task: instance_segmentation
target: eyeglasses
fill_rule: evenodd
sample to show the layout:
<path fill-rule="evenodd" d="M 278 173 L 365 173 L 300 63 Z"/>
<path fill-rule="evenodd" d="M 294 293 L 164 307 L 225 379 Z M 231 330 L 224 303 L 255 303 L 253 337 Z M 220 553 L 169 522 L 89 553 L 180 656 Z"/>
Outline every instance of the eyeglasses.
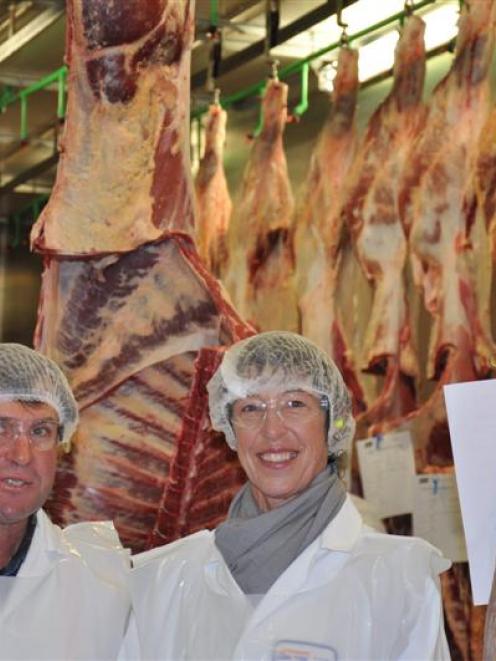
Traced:
<path fill-rule="evenodd" d="M 26 436 L 29 439 L 31 446 L 37 450 L 47 450 L 52 449 L 60 437 L 60 425 L 54 420 L 34 420 L 23 422 L 14 418 L 4 417 L 0 417 L 0 451 L 12 447 L 17 439 L 22 435 Z"/>
<path fill-rule="evenodd" d="M 283 424 L 289 427 L 307 422 L 318 415 L 322 409 L 328 410 L 329 405 L 326 397 L 317 398 L 307 393 L 289 393 L 278 398 L 267 401 L 251 397 L 238 400 L 232 405 L 231 418 L 233 423 L 237 426 L 255 430 L 263 426 L 267 418 L 268 410 L 274 410 Z"/>

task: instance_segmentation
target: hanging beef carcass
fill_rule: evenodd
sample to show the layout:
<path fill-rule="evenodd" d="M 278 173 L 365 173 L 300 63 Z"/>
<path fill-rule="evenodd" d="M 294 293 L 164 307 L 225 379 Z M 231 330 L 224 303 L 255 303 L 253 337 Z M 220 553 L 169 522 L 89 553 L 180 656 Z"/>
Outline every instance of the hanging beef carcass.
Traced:
<path fill-rule="evenodd" d="M 477 159 L 476 176 L 476 190 L 478 205 L 482 212 L 487 230 L 490 244 L 490 248 L 493 262 L 496 262 L 496 107 L 493 107 L 488 119 L 481 133 Z"/>
<path fill-rule="evenodd" d="M 66 124 L 55 186 L 49 202 L 34 228 L 32 237 L 36 248 L 73 254 L 126 251 L 162 236 L 165 230 L 190 230 L 192 218 L 188 150 L 188 113 L 190 53 L 189 44 L 193 18 L 193 0 L 168 0 L 113 2 L 101 0 L 74 0 L 68 3 L 67 53 L 70 91 Z"/>
<path fill-rule="evenodd" d="M 450 350 L 469 340 L 470 354 L 479 376 L 487 373 L 493 348 L 481 321 L 473 274 L 473 257 L 470 233 L 474 220 L 476 206 L 473 182 L 480 134 L 488 118 L 490 109 L 490 65 L 494 48 L 495 3 L 477 0 L 462 12 L 454 62 L 449 74 L 439 83 L 432 96 L 426 126 L 409 157 L 409 168 L 402 195 L 402 212 L 405 225 L 410 230 L 410 243 L 415 265 L 414 272 L 417 284 L 422 288 L 426 308 L 433 317 L 434 327 L 431 334 L 428 375 L 432 377 L 440 374 L 449 357 Z"/>
<path fill-rule="evenodd" d="M 232 206 L 224 170 L 223 159 L 227 114 L 219 104 L 212 104 L 209 108 L 206 125 L 206 138 L 205 151 L 200 163 L 195 185 L 197 207 L 196 222 L 196 240 L 199 253 L 210 272 L 219 278 L 224 272 L 227 261 L 227 234 Z"/>
<path fill-rule="evenodd" d="M 192 20 L 192 4 L 178 0 L 135 4 L 132 15 L 125 12 L 122 4 L 91 0 L 73 0 L 69 6 L 70 101 L 64 153 L 49 211 L 33 234 L 37 247 L 46 253 L 35 345 L 59 363 L 68 377 L 80 407 L 81 421 L 71 454 L 66 456 L 59 471 L 49 511 L 62 524 L 85 519 L 113 518 L 124 542 L 136 551 L 217 523 L 225 514 L 230 498 L 242 479 L 238 463 L 208 425 L 205 385 L 216 366 L 223 346 L 251 332 L 224 298 L 217 281 L 205 270 L 189 235 L 167 229 L 193 225 L 193 188 L 188 169 L 188 149 L 184 149 L 189 100 L 187 77 Z M 161 69 L 163 87 L 169 90 L 167 116 L 156 139 L 159 154 L 155 160 L 157 188 L 155 202 L 149 197 L 148 172 L 132 152 L 116 159 L 115 145 L 103 140 L 100 147 L 82 151 L 83 168 L 100 172 L 87 199 L 76 195 L 77 183 L 68 179 L 68 163 L 78 169 L 78 147 L 85 139 L 85 128 L 102 135 L 97 117 L 114 140 L 156 116 L 164 105 L 159 86 L 155 94 L 148 78 L 156 66 Z M 160 231 L 159 237 L 141 231 L 129 234 L 119 218 L 129 219 L 128 198 L 117 193 L 123 172 L 145 206 L 140 207 L 141 219 L 149 219 L 152 208 L 158 221 L 140 225 Z M 101 85 L 97 96 L 81 100 L 81 94 L 95 65 L 80 66 L 79 50 L 84 43 L 108 48 L 110 60 L 103 56 Z M 112 67 L 112 57 L 122 49 L 133 53 L 138 46 L 149 55 L 136 68 L 132 99 L 123 94 L 130 83 L 119 67 Z M 164 38 L 143 42 L 142 34 L 153 29 Z M 87 209 L 93 223 L 76 228 Z M 141 99 L 144 87 L 149 104 L 133 105 L 133 99 Z M 66 200 L 77 202 L 77 213 L 72 216 Z M 104 213 L 109 195 L 112 199 L 109 214 Z M 174 44 L 174 58 L 166 55 Z M 76 126 L 74 117 L 82 119 L 82 126 Z"/>
<path fill-rule="evenodd" d="M 364 415 L 362 425 L 411 411 L 415 405 L 413 386 L 418 370 L 412 339 L 412 333 L 406 296 L 405 267 L 407 252 L 407 241 L 399 214 L 398 203 L 399 186 L 412 143 L 422 127 L 425 115 L 422 99 L 425 71 L 424 22 L 413 14 L 406 19 L 395 53 L 394 78 L 392 90 L 370 119 L 366 132 L 348 176 L 349 181 L 342 206 L 342 216 L 354 240 L 358 257 L 364 271 L 374 288 L 371 316 L 365 335 L 363 353 L 363 368 L 371 373 L 386 374 L 385 387 L 380 397 Z"/>
<path fill-rule="evenodd" d="M 339 366 L 354 397 L 354 407 L 357 412 L 364 409 L 364 395 L 355 371 L 353 358 L 336 305 L 337 282 L 340 274 L 341 252 L 344 236 L 339 209 L 344 183 L 355 152 L 356 143 L 355 112 L 359 85 L 358 74 L 358 52 L 347 47 L 342 47 L 339 54 L 336 76 L 334 80 L 330 111 L 312 155 L 309 172 L 300 204 L 295 216 L 294 243 L 296 264 L 295 275 L 301 326 L 300 331 L 331 355 Z"/>
<path fill-rule="evenodd" d="M 244 174 L 241 190 L 236 203 L 229 234 L 229 264 L 225 280 L 228 289 L 237 308 L 243 316 L 261 330 L 280 329 L 298 331 L 296 299 L 293 276 L 294 262 L 290 236 L 290 227 L 294 208 L 294 204 L 283 146 L 283 133 L 287 118 L 288 86 L 275 78 L 268 81 L 263 101 L 263 125 L 260 135 L 255 139 Z"/>
<path fill-rule="evenodd" d="M 450 71 L 433 92 L 424 129 L 411 152 L 400 198 L 400 208 L 406 230 L 410 232 L 410 244 L 414 259 L 416 281 L 423 289 L 425 305 L 434 319 L 430 350 L 429 373 L 439 378 L 439 383 L 429 400 L 415 412 L 401 419 L 384 422 L 371 431 L 387 431 L 393 429 L 410 429 L 415 444 L 417 471 L 445 469 L 453 463 L 442 391 L 443 383 L 474 380 L 488 374 L 491 343 L 482 325 L 472 271 L 473 259 L 470 233 L 476 208 L 473 180 L 480 131 L 488 119 L 490 98 L 490 65 L 493 53 L 496 4 L 480 0 L 475 0 L 464 6 L 461 16 L 455 56 Z M 480 659 L 484 611 L 472 606 L 467 565 L 457 565 L 442 578 L 448 631 L 455 658 Z"/>

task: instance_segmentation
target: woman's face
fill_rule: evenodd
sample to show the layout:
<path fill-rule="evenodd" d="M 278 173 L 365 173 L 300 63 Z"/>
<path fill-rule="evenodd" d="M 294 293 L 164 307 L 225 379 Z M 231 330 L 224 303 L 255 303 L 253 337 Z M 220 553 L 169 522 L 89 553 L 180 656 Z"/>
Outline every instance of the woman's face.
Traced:
<path fill-rule="evenodd" d="M 284 503 L 306 489 L 315 477 L 327 466 L 328 453 L 326 433 L 326 411 L 321 405 L 319 397 L 300 390 L 284 392 L 269 390 L 253 396 L 238 400 L 233 405 L 232 420 L 240 462 L 248 477 L 255 500 L 262 511 L 268 511 Z M 258 413 L 267 407 L 265 419 Z"/>

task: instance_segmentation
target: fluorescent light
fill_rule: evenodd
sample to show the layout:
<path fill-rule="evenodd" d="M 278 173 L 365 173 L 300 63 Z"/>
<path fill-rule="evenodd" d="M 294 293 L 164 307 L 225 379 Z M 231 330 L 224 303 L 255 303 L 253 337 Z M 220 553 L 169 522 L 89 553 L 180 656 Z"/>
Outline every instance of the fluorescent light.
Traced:
<path fill-rule="evenodd" d="M 392 68 L 394 63 L 394 51 L 400 34 L 396 30 L 393 32 L 389 32 L 363 46 L 360 47 L 358 63 L 359 71 L 359 80 L 363 82 L 379 74 Z"/>
<path fill-rule="evenodd" d="M 394 63 L 394 51 L 398 38 L 399 20 L 389 26 L 353 42 L 352 47 L 359 49 L 359 78 L 362 82 L 391 69 Z M 307 31 L 297 35 L 271 50 L 273 57 L 302 59 L 339 41 L 342 33 L 335 15 L 320 22 Z M 429 5 L 416 12 L 426 23 L 425 41 L 427 51 L 447 43 L 456 36 L 459 11 L 459 0 L 442 0 L 442 2 Z M 353 35 L 404 10 L 404 0 L 360 0 L 342 10 L 343 21 L 348 24 L 347 33 Z M 239 41 L 250 42 L 256 38 L 261 38 L 266 32 L 259 15 L 258 20 L 252 21 L 250 25 L 243 24 L 243 34 L 232 34 L 225 41 L 226 50 L 230 51 L 229 42 L 233 42 L 234 50 L 239 49 Z M 319 77 L 319 88 L 328 89 L 332 82 L 332 70 L 326 65 L 337 58 L 337 50 L 331 51 L 312 63 L 312 67 Z"/>
<path fill-rule="evenodd" d="M 459 6 L 458 1 L 454 2 L 445 2 L 442 6 L 433 9 L 425 13 L 422 17 L 426 23 L 425 40 L 427 50 L 435 48 L 447 42 L 456 37 L 458 30 L 457 26 L 459 14 Z"/>

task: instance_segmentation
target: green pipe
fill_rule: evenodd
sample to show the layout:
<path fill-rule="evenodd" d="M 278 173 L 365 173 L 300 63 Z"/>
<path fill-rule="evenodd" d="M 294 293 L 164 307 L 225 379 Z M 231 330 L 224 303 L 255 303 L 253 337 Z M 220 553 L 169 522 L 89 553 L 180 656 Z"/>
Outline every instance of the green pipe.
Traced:
<path fill-rule="evenodd" d="M 5 85 L 2 89 L 0 96 L 0 110 L 6 107 L 16 99 L 16 94 L 14 90 L 11 86 Z"/>
<path fill-rule="evenodd" d="M 67 67 L 63 66 L 47 75 L 31 85 L 21 90 L 17 93 L 5 94 L 0 101 L 0 112 L 4 112 L 8 106 L 16 102 L 20 102 L 20 111 L 21 115 L 20 122 L 20 139 L 25 141 L 28 135 L 27 116 L 27 100 L 30 95 L 47 87 L 57 81 L 58 92 L 57 111 L 57 118 L 62 119 L 65 114 L 65 87 L 66 83 Z"/>
<path fill-rule="evenodd" d="M 308 94 L 309 74 L 310 66 L 308 62 L 303 64 L 301 71 L 301 92 L 300 101 L 297 106 L 293 109 L 292 113 L 297 116 L 300 117 L 306 112 L 309 106 Z"/>
<path fill-rule="evenodd" d="M 47 75 L 43 77 L 39 80 L 25 88 L 20 91 L 17 96 L 20 100 L 23 96 L 28 96 L 47 87 L 52 84 L 58 81 L 60 76 L 66 76 L 67 72 L 67 67 L 63 66 Z"/>
<path fill-rule="evenodd" d="M 21 140 L 26 140 L 28 134 L 27 127 L 27 96 L 21 96 L 20 100 L 21 109 L 20 107 L 21 114 L 20 125 L 20 136 Z"/>
<path fill-rule="evenodd" d="M 219 22 L 218 0 L 210 0 L 210 26 L 212 26 L 217 27 Z"/>
<path fill-rule="evenodd" d="M 59 71 L 59 75 L 57 80 L 58 88 L 57 111 L 57 116 L 59 120 L 63 119 L 65 115 L 65 96 L 66 80 L 66 76 L 67 70 L 62 67 Z"/>

